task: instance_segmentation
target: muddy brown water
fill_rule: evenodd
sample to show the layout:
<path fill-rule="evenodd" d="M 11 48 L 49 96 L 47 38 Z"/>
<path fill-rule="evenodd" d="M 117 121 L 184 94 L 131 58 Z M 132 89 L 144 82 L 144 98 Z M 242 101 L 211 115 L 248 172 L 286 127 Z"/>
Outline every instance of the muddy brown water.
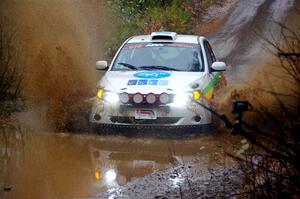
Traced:
<path fill-rule="evenodd" d="M 180 138 L 168 139 L 157 137 L 131 137 L 119 135 L 108 135 L 104 136 L 96 135 L 76 135 L 67 133 L 39 132 L 32 132 L 11 128 L 6 128 L 0 131 L 1 140 L 0 142 L 1 174 L 1 190 L 0 195 L 4 198 L 56 198 L 73 197 L 80 198 L 94 195 L 110 188 L 124 185 L 157 170 L 161 170 L 176 165 L 196 161 L 198 166 L 203 169 L 220 165 L 227 161 L 224 157 L 224 150 L 233 150 L 228 148 L 230 140 L 229 136 L 220 136 L 215 134 L 207 135 L 200 135 L 192 137 L 187 135 Z M 194 158 L 198 155 L 198 159 Z"/>

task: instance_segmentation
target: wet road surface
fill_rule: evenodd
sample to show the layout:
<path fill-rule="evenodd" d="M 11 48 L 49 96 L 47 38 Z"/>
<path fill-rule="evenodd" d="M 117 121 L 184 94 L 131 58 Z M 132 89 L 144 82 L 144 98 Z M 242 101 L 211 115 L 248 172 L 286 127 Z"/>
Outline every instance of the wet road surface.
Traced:
<path fill-rule="evenodd" d="M 106 136 L 90 135 L 74 135 L 67 133 L 54 133 L 50 132 L 38 133 L 33 133 L 10 128 L 0 131 L 1 141 L 0 147 L 1 167 L 5 169 L 0 173 L 5 177 L 1 182 L 1 187 L 6 188 L 6 191 L 2 190 L 0 196 L 7 198 L 52 198 L 75 197 L 86 197 L 94 195 L 112 187 L 121 186 L 126 184 L 155 171 L 164 169 L 169 167 L 192 162 L 197 162 L 201 169 L 212 167 L 231 162 L 224 157 L 224 150 L 232 151 L 232 139 L 224 140 L 224 137 L 216 134 L 191 136 L 189 135 L 174 138 L 148 137 L 144 138 L 140 136 L 134 137 L 129 137 L 117 135 Z"/>
<path fill-rule="evenodd" d="M 276 42 L 280 32 L 280 28 L 277 23 L 284 23 L 286 20 L 289 13 L 294 5 L 294 0 L 240 0 L 235 9 L 229 15 L 224 24 L 216 31 L 208 36 L 214 48 L 216 55 L 219 59 L 224 61 L 230 66 L 228 70 L 226 70 L 226 78 L 231 85 L 238 83 L 254 75 L 256 70 L 260 68 L 264 64 L 270 60 L 271 55 L 267 49 L 265 39 L 269 39 L 272 41 Z"/>

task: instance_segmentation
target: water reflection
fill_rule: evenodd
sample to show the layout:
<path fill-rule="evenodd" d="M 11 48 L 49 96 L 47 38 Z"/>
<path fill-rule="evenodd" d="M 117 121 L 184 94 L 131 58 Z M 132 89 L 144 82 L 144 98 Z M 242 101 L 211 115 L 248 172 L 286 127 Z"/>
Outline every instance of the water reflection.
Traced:
<path fill-rule="evenodd" d="M 23 136 L 24 136 L 20 127 L 16 127 L 8 125 L 2 125 L 4 126 L 0 126 L 0 188 L 1 186 L 0 198 L 2 197 L 4 193 L 6 193 L 10 192 L 13 188 L 13 186 L 9 183 L 14 174 L 14 171 L 18 170 L 20 167 L 20 163 L 22 160 L 24 153 L 24 147 Z"/>
<path fill-rule="evenodd" d="M 146 175 L 154 171 L 163 169 L 174 164 L 185 162 L 192 160 L 198 152 L 206 164 L 210 164 L 212 151 L 218 149 L 218 145 L 222 142 L 213 136 L 205 136 L 192 139 L 185 138 L 179 139 L 135 138 L 131 138 L 119 136 L 75 135 L 64 133 L 33 133 L 29 132 L 18 134 L 18 131 L 10 129 L 9 131 L 1 129 L 0 133 L 1 139 L 0 150 L 1 184 L 1 197 L 10 198 L 52 198 L 75 197 L 85 197 L 94 195 L 105 190 L 116 190 L 121 186 L 138 178 Z M 180 175 L 171 180 L 175 187 L 182 181 Z M 11 190 L 4 191 L 4 188 L 11 188 Z"/>

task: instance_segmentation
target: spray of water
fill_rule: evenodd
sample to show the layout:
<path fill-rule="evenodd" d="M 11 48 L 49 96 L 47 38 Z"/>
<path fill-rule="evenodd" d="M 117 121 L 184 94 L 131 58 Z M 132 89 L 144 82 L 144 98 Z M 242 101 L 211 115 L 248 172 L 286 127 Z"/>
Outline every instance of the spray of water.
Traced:
<path fill-rule="evenodd" d="M 28 121 L 32 125 L 47 130 L 65 130 L 71 123 L 76 124 L 83 122 L 82 114 L 82 110 L 87 109 L 86 99 L 92 95 L 96 80 L 96 72 L 94 68 L 95 61 L 101 57 L 102 41 L 106 38 L 103 30 L 104 22 L 104 10 L 100 0 L 43 0 L 39 1 L 35 0 L 8 1 L 4 0 L 1 5 L 2 15 L 11 21 L 11 23 L 16 24 L 18 45 L 24 69 L 24 95 L 29 103 L 29 111 L 22 116 L 21 120 Z"/>

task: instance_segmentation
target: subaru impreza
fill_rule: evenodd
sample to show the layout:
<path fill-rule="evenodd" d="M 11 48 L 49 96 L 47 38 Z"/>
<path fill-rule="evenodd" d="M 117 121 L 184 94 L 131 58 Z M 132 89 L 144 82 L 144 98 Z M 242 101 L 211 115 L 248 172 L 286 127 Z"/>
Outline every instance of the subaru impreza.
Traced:
<path fill-rule="evenodd" d="M 151 126 L 162 127 L 204 127 L 212 124 L 212 115 L 210 111 L 204 108 L 201 104 L 209 106 L 213 103 L 215 90 L 224 84 L 224 79 L 223 72 L 226 68 L 226 63 L 217 61 L 211 46 L 207 39 L 203 36 L 189 35 L 181 35 L 174 32 L 154 32 L 150 35 L 143 35 L 131 37 L 124 42 L 117 52 L 109 66 L 107 61 L 96 61 L 96 70 L 105 70 L 105 73 L 97 84 L 97 92 L 92 109 L 90 117 L 90 122 L 95 125 L 101 125 L 129 127 L 147 127 Z"/>

